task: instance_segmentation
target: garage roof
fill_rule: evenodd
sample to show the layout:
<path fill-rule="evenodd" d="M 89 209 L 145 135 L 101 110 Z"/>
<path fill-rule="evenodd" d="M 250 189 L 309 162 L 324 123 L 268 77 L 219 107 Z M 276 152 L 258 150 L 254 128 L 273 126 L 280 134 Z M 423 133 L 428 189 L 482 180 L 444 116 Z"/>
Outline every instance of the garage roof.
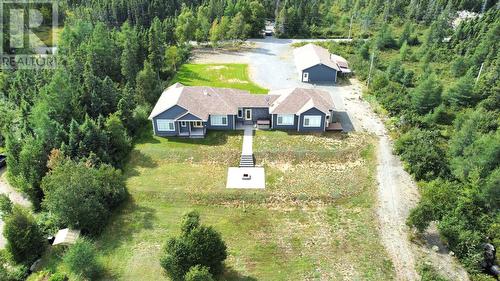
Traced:
<path fill-rule="evenodd" d="M 302 71 L 309 68 L 319 64 L 322 64 L 330 68 L 340 71 L 338 66 L 331 58 L 330 52 L 326 49 L 311 43 L 294 50 L 295 63 L 297 68 Z"/>

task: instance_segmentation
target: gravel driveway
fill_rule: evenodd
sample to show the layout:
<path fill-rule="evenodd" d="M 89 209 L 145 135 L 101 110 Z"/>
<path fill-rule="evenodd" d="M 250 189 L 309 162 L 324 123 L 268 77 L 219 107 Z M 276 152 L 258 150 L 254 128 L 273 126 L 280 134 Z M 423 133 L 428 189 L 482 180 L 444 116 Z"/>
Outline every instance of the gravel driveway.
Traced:
<path fill-rule="evenodd" d="M 251 79 L 256 83 L 271 90 L 295 87 L 303 87 L 307 88 L 316 87 L 330 92 L 338 111 L 337 114 L 344 128 L 348 130 L 365 131 L 376 134 L 379 138 L 377 173 L 378 189 L 378 196 L 377 213 L 379 218 L 381 239 L 394 265 L 397 280 L 420 280 L 416 267 L 417 260 L 429 260 L 445 276 L 454 280 L 469 280 L 467 273 L 459 264 L 454 257 L 450 256 L 442 244 L 437 241 L 433 245 L 440 245 L 440 252 L 431 251 L 432 243 L 421 246 L 412 243 L 408 240 L 409 231 L 405 224 L 409 212 L 417 203 L 419 199 L 418 191 L 414 180 L 403 168 L 401 161 L 393 153 L 392 141 L 386 133 L 382 120 L 374 113 L 369 104 L 361 98 L 362 85 L 355 79 L 350 79 L 350 85 L 343 86 L 313 85 L 300 82 L 293 60 L 293 48 L 290 44 L 299 41 L 318 41 L 316 40 L 297 40 L 268 38 L 249 41 L 254 48 L 249 48 L 237 53 L 206 51 L 196 53 L 194 57 L 194 63 L 244 63 L 249 64 Z M 437 237 L 436 229 L 427 232 L 427 237 Z"/>

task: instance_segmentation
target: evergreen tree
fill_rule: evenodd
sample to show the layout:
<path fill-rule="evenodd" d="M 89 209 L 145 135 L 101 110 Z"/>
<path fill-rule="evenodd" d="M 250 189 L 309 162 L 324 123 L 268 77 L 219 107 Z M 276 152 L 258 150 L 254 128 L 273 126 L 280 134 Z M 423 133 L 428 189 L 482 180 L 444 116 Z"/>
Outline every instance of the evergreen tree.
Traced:
<path fill-rule="evenodd" d="M 121 72 L 126 82 L 132 85 L 136 84 L 135 83 L 135 79 L 142 63 L 140 60 L 140 47 L 138 43 L 139 39 L 135 29 L 131 27 L 129 23 L 125 22 L 121 28 L 121 34 L 124 42 L 122 47 L 123 49 L 120 60 L 121 66 Z"/>
<path fill-rule="evenodd" d="M 442 86 L 435 74 L 432 74 L 419 83 L 412 93 L 412 103 L 414 108 L 417 112 L 421 114 L 425 114 L 429 112 L 434 108 L 438 106 L 441 102 Z"/>
<path fill-rule="evenodd" d="M 163 60 L 165 37 L 163 33 L 161 21 L 157 18 L 154 19 L 148 33 L 148 53 L 149 51 L 148 59 L 154 72 L 158 74 L 160 71 L 162 66 Z"/>
<path fill-rule="evenodd" d="M 138 73 L 136 80 L 136 91 L 139 98 L 146 102 L 150 104 L 154 104 L 157 100 L 159 93 L 159 83 L 157 75 L 154 71 L 152 66 L 150 62 L 146 61 L 144 64 L 144 68 Z"/>

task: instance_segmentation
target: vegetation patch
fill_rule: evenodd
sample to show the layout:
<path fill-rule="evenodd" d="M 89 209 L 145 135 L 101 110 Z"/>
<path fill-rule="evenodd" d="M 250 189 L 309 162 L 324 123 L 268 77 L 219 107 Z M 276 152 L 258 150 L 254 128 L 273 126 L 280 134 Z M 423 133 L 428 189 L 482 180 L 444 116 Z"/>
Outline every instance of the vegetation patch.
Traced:
<path fill-rule="evenodd" d="M 231 88 L 245 90 L 255 94 L 265 94 L 269 91 L 261 87 L 250 81 L 248 70 L 248 65 L 244 64 L 184 64 L 178 71 L 172 83 L 178 82 L 188 86 L 207 86 L 214 87 Z"/>
<path fill-rule="evenodd" d="M 225 186 L 227 167 L 237 165 L 242 142 L 241 132 L 210 132 L 204 140 L 172 139 L 149 137 L 137 144 L 125 169 L 130 199 L 112 219 L 109 226 L 96 242 L 109 278 L 124 280 L 163 280 L 167 277 L 157 275 L 162 269 L 159 262 L 166 239 L 179 236 L 179 221 L 184 214 L 193 209 L 199 212 L 203 222 L 219 231 L 227 246 L 228 254 L 222 280 L 236 280 L 255 278 L 259 280 L 301 280 L 315 278 L 334 280 L 388 280 L 393 278 L 392 266 L 379 241 L 374 209 L 375 199 L 374 160 L 373 156 L 374 138 L 363 134 L 344 135 L 340 134 L 296 135 L 283 132 L 257 131 L 254 142 L 257 162 L 266 166 L 267 186 L 265 190 L 227 190 Z M 288 171 L 280 170 L 279 166 L 289 166 Z"/>

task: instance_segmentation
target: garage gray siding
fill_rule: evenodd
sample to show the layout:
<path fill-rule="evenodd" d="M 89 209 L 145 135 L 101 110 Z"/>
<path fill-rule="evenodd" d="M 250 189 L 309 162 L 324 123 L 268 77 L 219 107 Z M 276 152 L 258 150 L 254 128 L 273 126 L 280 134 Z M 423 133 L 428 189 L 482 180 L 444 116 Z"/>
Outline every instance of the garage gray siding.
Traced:
<path fill-rule="evenodd" d="M 326 114 L 315 108 L 312 108 L 307 111 L 301 114 L 299 120 L 299 132 L 323 132 L 325 129 L 325 120 Z M 321 126 L 319 127 L 304 127 L 304 116 L 308 115 L 318 116 L 317 115 L 321 116 Z"/>
<path fill-rule="evenodd" d="M 322 64 L 319 64 L 314 66 L 307 69 L 303 70 L 303 72 L 308 72 L 309 74 L 309 82 L 332 82 L 335 84 L 336 80 L 337 72 L 336 70 Z"/>

